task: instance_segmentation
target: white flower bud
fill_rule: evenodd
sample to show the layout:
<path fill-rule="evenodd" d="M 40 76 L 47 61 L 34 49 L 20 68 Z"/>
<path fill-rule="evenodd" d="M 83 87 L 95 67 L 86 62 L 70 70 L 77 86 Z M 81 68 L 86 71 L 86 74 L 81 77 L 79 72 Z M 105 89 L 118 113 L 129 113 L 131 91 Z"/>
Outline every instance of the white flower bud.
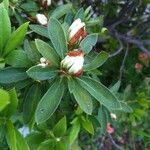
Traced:
<path fill-rule="evenodd" d="M 117 119 L 117 118 L 116 114 L 112 113 L 110 113 L 111 118 L 115 120 Z"/>
<path fill-rule="evenodd" d="M 47 6 L 50 6 L 51 4 L 51 0 L 47 0 Z"/>
<path fill-rule="evenodd" d="M 36 17 L 38 22 L 42 25 L 47 25 L 48 21 L 46 16 L 43 14 L 37 14 Z"/>
<path fill-rule="evenodd" d="M 46 58 L 42 57 L 40 59 L 40 63 L 37 65 L 40 66 L 43 68 L 44 68 L 49 65 L 49 62 Z"/>
<path fill-rule="evenodd" d="M 51 4 L 51 0 L 39 0 L 40 5 L 44 8 L 47 9 L 49 5 L 50 7 Z"/>
<path fill-rule="evenodd" d="M 40 60 L 41 63 L 46 63 L 47 60 L 45 59 L 47 58 L 41 57 Z"/>
<path fill-rule="evenodd" d="M 69 74 L 71 74 L 75 75 L 82 72 L 83 65 L 84 61 L 84 56 L 82 52 L 77 50 L 75 50 L 70 52 L 69 52 L 65 58 L 61 61 L 61 65 L 63 69 L 64 68 L 67 69 Z"/>
<path fill-rule="evenodd" d="M 86 32 L 85 31 L 85 23 L 80 21 L 82 20 L 78 18 L 78 19 L 75 20 L 69 28 L 69 42 L 74 43 L 80 39 L 83 37 L 81 36 L 84 36 Z"/>

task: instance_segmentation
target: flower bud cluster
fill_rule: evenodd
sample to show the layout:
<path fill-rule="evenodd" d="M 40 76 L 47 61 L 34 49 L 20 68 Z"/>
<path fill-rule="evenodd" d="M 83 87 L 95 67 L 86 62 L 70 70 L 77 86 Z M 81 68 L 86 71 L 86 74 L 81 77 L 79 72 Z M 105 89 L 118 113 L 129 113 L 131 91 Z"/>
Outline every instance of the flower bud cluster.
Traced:
<path fill-rule="evenodd" d="M 79 76 L 82 74 L 84 59 L 84 55 L 82 51 L 80 51 L 77 49 L 74 50 L 69 52 L 65 58 L 61 61 L 61 67 L 62 69 L 66 69 L 68 73 L 72 75 Z"/>

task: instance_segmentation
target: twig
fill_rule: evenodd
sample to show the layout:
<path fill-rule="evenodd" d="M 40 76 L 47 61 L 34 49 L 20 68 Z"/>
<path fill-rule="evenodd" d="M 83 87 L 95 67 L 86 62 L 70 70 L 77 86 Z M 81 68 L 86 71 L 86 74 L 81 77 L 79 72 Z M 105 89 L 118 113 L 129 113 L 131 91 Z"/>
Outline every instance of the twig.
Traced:
<path fill-rule="evenodd" d="M 149 45 L 150 44 L 148 39 L 146 42 L 146 40 L 142 40 L 134 38 L 130 36 L 118 33 L 117 30 L 110 28 L 109 29 L 109 30 L 112 34 L 114 36 L 118 39 L 120 39 L 122 41 L 127 42 L 125 43 L 135 44 L 138 48 L 149 56 L 150 56 L 150 52 L 145 48 L 144 44 L 147 45 Z"/>
<path fill-rule="evenodd" d="M 116 143 L 113 139 L 111 135 L 111 134 L 108 133 L 108 136 L 111 142 L 116 149 L 121 150 L 123 149 L 118 145 Z"/>
<path fill-rule="evenodd" d="M 100 148 L 99 146 L 100 150 L 102 150 L 102 149 L 104 146 L 105 135 L 103 135 L 101 141 Z"/>
<path fill-rule="evenodd" d="M 122 64 L 120 68 L 120 72 L 119 79 L 121 82 L 122 78 L 124 69 L 125 63 L 128 53 L 129 49 L 129 45 L 127 43 L 127 46 L 125 54 L 123 59 Z"/>
<path fill-rule="evenodd" d="M 120 46 L 118 50 L 112 54 L 109 55 L 110 58 L 115 56 L 119 54 L 123 49 L 123 44 L 121 40 L 119 39 L 118 39 Z"/>

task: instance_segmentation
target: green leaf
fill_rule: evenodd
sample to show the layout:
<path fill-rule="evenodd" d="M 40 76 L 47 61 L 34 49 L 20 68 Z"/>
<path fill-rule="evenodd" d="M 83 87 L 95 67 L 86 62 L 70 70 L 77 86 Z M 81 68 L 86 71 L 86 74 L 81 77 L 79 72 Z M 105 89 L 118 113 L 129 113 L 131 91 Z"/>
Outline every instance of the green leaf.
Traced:
<path fill-rule="evenodd" d="M 25 40 L 24 44 L 24 48 L 25 52 L 27 55 L 27 56 L 30 60 L 30 61 L 34 62 L 34 64 L 38 62 L 39 62 L 39 61 L 41 57 L 41 56 L 37 49 L 36 50 L 35 42 L 30 42 L 30 44 L 28 40 Z"/>
<path fill-rule="evenodd" d="M 98 111 L 98 115 L 97 118 L 99 122 L 101 125 L 101 133 L 105 133 L 106 132 L 107 122 L 107 115 L 105 109 L 105 107 L 103 106 L 101 106 Z"/>
<path fill-rule="evenodd" d="M 35 80 L 49 80 L 53 78 L 57 75 L 58 72 L 54 69 L 50 67 L 44 67 L 36 65 L 36 66 L 31 67 L 28 71 L 27 69 L 27 72 L 28 76 L 34 79 Z"/>
<path fill-rule="evenodd" d="M 11 102 L 9 101 L 10 99 L 8 92 L 2 89 L 0 89 L 0 111 L 1 111 Z"/>
<path fill-rule="evenodd" d="M 3 5 L 4 5 L 6 10 L 8 11 L 9 9 L 9 0 L 3 0 Z"/>
<path fill-rule="evenodd" d="M 87 54 L 91 51 L 93 47 L 96 43 L 98 38 L 98 34 L 91 34 L 87 36 L 81 41 L 80 46 L 82 51 Z"/>
<path fill-rule="evenodd" d="M 71 146 L 77 138 L 80 130 L 80 123 L 78 118 L 75 118 L 72 124 L 72 125 L 69 135 L 69 142 Z"/>
<path fill-rule="evenodd" d="M 30 150 L 37 150 L 41 142 L 43 142 L 46 138 L 45 134 L 44 133 L 36 132 L 31 132 L 31 134 L 29 134 L 26 138 L 28 144 L 30 148 Z"/>
<path fill-rule="evenodd" d="M 116 97 L 110 92 L 110 90 L 101 83 L 92 79 L 93 78 L 85 77 L 80 78 L 82 79 L 77 78 L 78 81 L 81 86 L 85 89 L 96 99 L 102 104 L 109 109 L 113 109 L 117 110 L 120 109 L 120 103 Z"/>
<path fill-rule="evenodd" d="M 50 118 L 53 113 L 54 113 L 58 106 L 63 96 L 64 90 L 64 86 L 62 81 L 58 80 L 54 82 L 54 83 L 45 94 L 42 98 L 37 107 L 35 115 L 35 119 L 38 124 L 44 122 Z"/>
<path fill-rule="evenodd" d="M 22 42 L 23 41 L 26 34 L 29 23 L 28 21 L 27 23 L 25 23 L 18 28 L 17 30 L 12 33 L 7 43 L 6 42 L 6 46 L 4 50 L 4 55 L 6 55 L 13 50 L 15 50 Z"/>
<path fill-rule="evenodd" d="M 80 8 L 76 14 L 74 18 L 74 20 L 78 19 L 79 18 L 82 20 L 80 21 L 84 21 L 85 17 L 84 19 L 84 9 L 82 8 Z"/>
<path fill-rule="evenodd" d="M 90 14 L 91 14 L 92 7 L 90 5 L 89 8 L 88 6 L 84 12 L 84 16 L 87 18 L 89 15 Z"/>
<path fill-rule="evenodd" d="M 47 58 L 51 63 L 52 61 L 52 65 L 57 66 L 61 65 L 60 64 L 60 62 L 59 57 L 54 49 L 48 44 L 41 40 L 37 39 L 35 41 L 38 51 L 41 53 L 44 58 Z"/>
<path fill-rule="evenodd" d="M 84 71 L 90 71 L 95 69 L 101 66 L 101 64 L 102 66 L 104 62 L 105 64 L 105 62 L 108 58 L 109 57 L 108 53 L 107 53 L 103 51 L 101 52 L 94 58 L 90 64 L 86 64 L 84 67 Z"/>
<path fill-rule="evenodd" d="M 85 24 L 89 27 L 95 26 L 98 25 L 101 29 L 103 27 L 104 17 L 103 15 L 100 16 L 95 19 L 96 18 L 93 19 L 91 19 Z"/>
<path fill-rule="evenodd" d="M 84 118 L 82 115 L 81 119 L 81 123 L 84 129 L 90 133 L 90 134 L 94 135 L 94 128 L 92 123 L 88 118 Z"/>
<path fill-rule="evenodd" d="M 5 84 L 13 83 L 27 79 L 28 77 L 25 71 L 22 69 L 17 68 L 7 67 L 7 68 L 0 70 L 0 83 Z"/>
<path fill-rule="evenodd" d="M 70 84 L 68 84 L 69 88 L 72 92 L 77 102 L 83 111 L 88 114 L 92 114 L 93 105 L 91 96 L 78 82 L 72 79 L 69 80 Z M 75 87 L 70 87 L 73 85 Z"/>
<path fill-rule="evenodd" d="M 53 132 L 56 137 L 60 137 L 64 135 L 65 134 L 67 129 L 67 125 L 66 116 L 65 116 L 61 119 L 60 119 L 58 123 L 54 126 L 53 131 Z"/>
<path fill-rule="evenodd" d="M 48 31 L 46 27 L 39 25 L 31 25 L 29 26 L 32 31 L 38 34 L 47 38 L 49 38 L 48 33 Z"/>
<path fill-rule="evenodd" d="M 118 82 L 115 83 L 110 89 L 110 90 L 113 94 L 117 94 L 118 91 L 120 87 L 121 83 L 121 81 L 119 79 Z"/>
<path fill-rule="evenodd" d="M 55 146 L 55 149 L 53 150 L 68 150 L 67 144 L 66 141 L 58 141 Z"/>
<path fill-rule="evenodd" d="M 64 30 L 63 29 L 59 21 L 53 18 L 50 18 L 49 22 L 48 23 L 48 33 L 52 43 L 59 56 L 62 58 L 64 58 L 64 57 L 67 52 L 67 41 Z"/>
<path fill-rule="evenodd" d="M 13 124 L 9 119 L 6 124 L 6 131 L 5 135 L 6 133 L 6 138 L 8 146 L 9 146 L 10 150 L 17 150 L 17 145 L 16 141 L 17 143 L 16 138 L 15 129 Z"/>
<path fill-rule="evenodd" d="M 0 53 L 1 53 L 10 36 L 11 32 L 11 25 L 7 10 L 5 8 L 3 4 L 1 2 L 0 7 L 0 17 L 1 15 L 0 20 Z"/>
<path fill-rule="evenodd" d="M 67 5 L 63 5 L 58 7 L 54 10 L 50 16 L 50 17 L 58 19 L 62 17 L 64 15 L 71 11 L 72 7 L 72 4 L 65 4 Z"/>
<path fill-rule="evenodd" d="M 17 146 L 17 150 L 30 150 L 28 145 L 25 139 L 16 128 L 15 130 L 16 138 Z"/>
<path fill-rule="evenodd" d="M 50 140 L 47 140 L 41 143 L 40 144 L 37 150 L 51 150 L 49 149 L 54 150 L 55 148 L 55 144 L 56 142 L 52 139 L 48 139 Z"/>
<path fill-rule="evenodd" d="M 5 116 L 10 117 L 16 112 L 18 104 L 18 100 L 17 95 L 15 88 L 11 89 L 10 91 L 8 91 L 10 98 L 10 103 L 9 104 L 4 111 Z"/>
<path fill-rule="evenodd" d="M 39 85 L 40 84 L 35 84 L 31 86 L 28 91 L 25 98 L 23 106 L 23 115 L 24 121 L 25 123 L 29 123 L 33 118 L 35 113 L 35 110 L 39 101 L 40 101 L 41 95 L 41 91 Z"/>
<path fill-rule="evenodd" d="M 39 9 L 39 8 L 36 2 L 32 1 L 28 1 L 27 3 L 24 3 L 19 6 L 27 12 L 31 12 L 40 10 Z"/>
<path fill-rule="evenodd" d="M 7 64 L 11 65 L 11 66 L 20 68 L 27 67 L 31 66 L 31 62 L 28 58 L 26 54 L 23 50 L 15 50 L 11 52 L 7 55 L 7 56 L 5 60 Z"/>
<path fill-rule="evenodd" d="M 132 108 L 125 103 L 126 102 L 120 101 L 121 107 L 121 109 L 122 111 L 130 113 L 133 112 Z"/>

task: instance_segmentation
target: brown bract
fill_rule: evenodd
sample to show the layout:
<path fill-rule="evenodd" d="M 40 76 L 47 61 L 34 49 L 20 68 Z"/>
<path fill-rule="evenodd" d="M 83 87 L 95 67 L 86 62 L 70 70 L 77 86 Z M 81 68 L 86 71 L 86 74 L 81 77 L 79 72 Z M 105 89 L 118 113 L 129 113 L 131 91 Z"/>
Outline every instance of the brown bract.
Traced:
<path fill-rule="evenodd" d="M 69 47 L 76 43 L 77 41 L 84 38 L 87 34 L 86 30 L 85 32 L 85 27 L 81 27 L 83 28 L 79 29 L 79 31 L 69 40 L 68 45 Z"/>
<path fill-rule="evenodd" d="M 78 56 L 82 56 L 80 55 L 84 56 L 84 53 L 80 50 L 76 50 L 78 51 L 71 51 L 66 55 L 74 57 Z"/>

